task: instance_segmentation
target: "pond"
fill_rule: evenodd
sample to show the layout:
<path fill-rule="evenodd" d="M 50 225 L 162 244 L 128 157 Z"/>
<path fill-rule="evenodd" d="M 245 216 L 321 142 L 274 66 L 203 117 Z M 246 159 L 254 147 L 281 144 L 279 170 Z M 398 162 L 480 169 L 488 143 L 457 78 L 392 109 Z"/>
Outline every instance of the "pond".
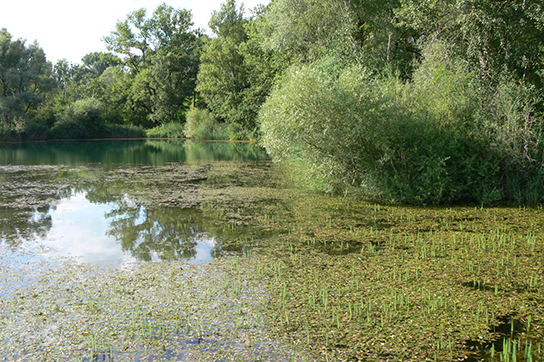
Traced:
<path fill-rule="evenodd" d="M 260 216 L 276 206 L 274 173 L 265 151 L 253 143 L 205 142 L 166 140 L 63 142 L 0 145 L 0 360 L 153 361 L 157 360 L 200 361 L 271 359 L 277 360 L 308 359 L 298 349 L 286 346 L 269 336 L 267 324 L 260 309 L 266 302 L 267 292 L 239 260 L 278 232 L 257 222 Z"/>
<path fill-rule="evenodd" d="M 465 205 L 429 206 L 424 207 L 368 202 L 355 194 L 331 195 L 299 189 L 289 176 L 298 175 L 290 166 L 272 164 L 262 149 L 253 144 L 154 140 L 141 141 L 56 143 L 0 146 L 0 339 L 0 359 L 34 361 L 53 360 L 114 361 L 249 361 L 264 360 L 295 361 L 540 361 L 544 360 L 544 207 Z"/>
<path fill-rule="evenodd" d="M 234 161 L 260 161 L 268 159 L 265 150 L 253 143 L 229 142 L 216 142 L 168 140 L 117 140 L 115 141 L 88 141 L 80 142 L 66 141 L 35 143 L 0 144 L 0 165 L 76 165 L 101 164 L 107 167 L 111 165 L 162 165 L 169 162 Z"/>
<path fill-rule="evenodd" d="M 219 231 L 214 227 L 215 221 L 203 215 L 199 207 L 201 201 L 187 202 L 201 186 L 211 164 L 225 162 L 234 164 L 250 162 L 255 165 L 268 159 L 262 148 L 250 143 L 228 143 L 161 140 L 139 141 L 114 141 L 64 142 L 37 144 L 16 144 L 0 146 L 1 187 L 0 198 L 0 242 L 13 248 L 30 248 L 42 251 L 43 255 L 73 257 L 85 262 L 104 264 L 122 264 L 134 261 L 185 260 L 196 262 L 208 262 L 215 256 L 222 255 L 233 234 Z M 139 200 L 147 191 L 170 196 L 176 183 L 180 184 L 177 197 L 186 199 L 185 207 L 169 206 L 156 202 L 151 205 Z M 257 230 L 243 230 L 252 236 Z M 165 183 L 165 177 L 178 178 Z"/>

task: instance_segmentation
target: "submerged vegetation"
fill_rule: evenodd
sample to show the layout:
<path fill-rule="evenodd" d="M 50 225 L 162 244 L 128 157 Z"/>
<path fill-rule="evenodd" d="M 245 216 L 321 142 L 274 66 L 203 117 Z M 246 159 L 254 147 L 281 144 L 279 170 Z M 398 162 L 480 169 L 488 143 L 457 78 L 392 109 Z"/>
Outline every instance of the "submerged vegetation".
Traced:
<path fill-rule="evenodd" d="M 288 230 L 256 261 L 250 261 L 267 282 L 272 296 L 269 315 L 278 333 L 297 345 L 304 345 L 321 354 L 323 361 L 330 355 L 345 360 L 373 360 L 406 361 L 437 360 L 535 361 L 544 358 L 544 340 L 542 298 L 544 294 L 542 234 L 543 221 L 540 209 L 463 207 L 454 208 L 382 206 L 347 197 L 329 197 L 313 194 L 302 197 L 296 194 L 288 218 L 271 219 L 269 223 L 285 225 Z"/>
<path fill-rule="evenodd" d="M 13 240 L 9 245 L 17 253 L 2 251 L 1 355 L 14 358 L 23 354 L 26 360 L 56 359 L 111 360 L 157 359 L 194 361 L 276 359 L 285 361 L 368 360 L 408 361 L 435 360 L 538 361 L 544 357 L 543 295 L 544 255 L 542 232 L 544 225 L 541 208 L 465 206 L 458 207 L 379 205 L 362 200 L 353 195 L 335 196 L 292 188 L 284 179 L 289 172 L 267 162 L 198 162 L 189 164 L 171 163 L 153 167 L 43 166 L 3 166 L 0 210 L 15 209 L 18 215 L 1 213 L 2 223 L 26 217 L 33 228 L 3 229 L 3 240 L 48 232 L 47 209 L 74 190 L 88 190 L 89 201 L 118 203 L 110 230 L 140 260 L 147 260 L 141 251 L 157 251 L 162 261 L 124 265 L 121 269 L 94 266 L 75 260 L 43 259 L 41 249 L 26 249 L 24 242 Z M 166 237 L 165 242 L 127 242 L 138 235 L 177 235 L 185 225 L 193 230 L 203 224 L 219 243 L 213 252 L 218 256 L 211 264 L 196 265 L 178 261 L 171 257 L 192 248 L 190 241 L 172 254 L 177 244 Z M 194 207 L 201 215 L 190 220 L 184 212 Z M 170 225 L 160 234 L 156 225 Z M 33 209 L 44 215 L 36 218 Z M 142 220 L 141 206 L 147 210 Z M 17 186 L 25 179 L 25 188 Z"/>
<path fill-rule="evenodd" d="M 260 358 L 288 361 L 292 358 L 306 360 L 303 354 L 280 345 L 267 335 L 260 310 L 265 293 L 258 284 L 252 283 L 236 258 L 223 260 L 212 265 L 192 265 L 181 262 L 148 263 L 131 265 L 122 270 L 79 264 L 69 260 L 58 262 L 52 265 L 42 262 L 38 270 L 35 264 L 31 270 L 22 262 L 2 253 L 2 275 L 11 279 L 0 285 L 2 320 L 0 355 L 10 360 L 40 361 L 44 359 L 122 361 L 148 360 L 203 361 L 229 360 L 238 361 Z"/>

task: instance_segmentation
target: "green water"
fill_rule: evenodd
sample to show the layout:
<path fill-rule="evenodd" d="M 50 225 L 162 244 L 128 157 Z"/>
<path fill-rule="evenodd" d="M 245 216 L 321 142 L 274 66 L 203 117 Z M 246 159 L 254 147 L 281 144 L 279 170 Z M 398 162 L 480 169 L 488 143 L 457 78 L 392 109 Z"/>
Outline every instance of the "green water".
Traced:
<path fill-rule="evenodd" d="M 65 142 L 0 145 L 0 242 L 13 250 L 39 250 L 44 255 L 74 257 L 84 262 L 121 265 L 133 261 L 186 260 L 197 262 L 207 262 L 218 256 L 228 253 L 245 253 L 250 245 L 249 238 L 258 238 L 262 233 L 248 227 L 233 228 L 217 222 L 216 216 L 200 207 L 206 198 L 198 193 L 208 181 L 210 172 L 219 165 L 232 167 L 266 165 L 268 159 L 263 149 L 251 143 L 203 142 L 164 140 L 138 140 L 134 141 L 109 141 Z M 240 243 L 241 235 L 247 239 Z"/>
<path fill-rule="evenodd" d="M 0 144 L 0 165 L 86 165 L 90 163 L 140 165 L 160 165 L 170 162 L 227 161 L 258 161 L 267 159 L 264 149 L 252 143 L 216 142 L 204 142 L 173 140 L 131 140 L 127 141 L 82 141 L 78 142 L 68 141 L 63 142 Z"/>

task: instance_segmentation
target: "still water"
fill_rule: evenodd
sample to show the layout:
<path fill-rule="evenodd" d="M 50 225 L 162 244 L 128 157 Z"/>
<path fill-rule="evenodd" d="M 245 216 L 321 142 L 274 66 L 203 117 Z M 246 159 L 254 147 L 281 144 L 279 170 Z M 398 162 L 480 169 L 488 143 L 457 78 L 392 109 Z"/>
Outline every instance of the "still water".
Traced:
<path fill-rule="evenodd" d="M 252 143 L 228 142 L 205 142 L 174 140 L 123 140 L 119 141 L 67 141 L 35 143 L 0 144 L 0 165 L 83 165 L 99 163 L 105 165 L 161 165 L 169 162 L 230 161 L 258 161 L 267 159 L 264 149 Z"/>
<path fill-rule="evenodd" d="M 217 175 L 216 168 L 233 170 L 240 164 L 247 168 L 266 163 L 267 157 L 263 149 L 251 143 L 205 142 L 163 140 L 139 140 L 135 141 L 98 141 L 0 145 L 0 244 L 13 250 L 32 250 L 46 256 L 72 257 L 88 263 L 121 265 L 135 261 L 181 260 L 199 263 L 206 262 L 226 253 L 243 253 L 247 251 L 247 243 L 241 242 L 241 237 L 256 239 L 263 233 L 248 226 L 232 227 L 219 223 L 212 211 L 201 209 L 203 200 L 210 202 L 210 172 L 214 175 L 214 185 L 224 188 L 232 181 L 232 176 L 225 181 Z M 202 194 L 202 188 L 208 190 L 208 196 Z"/>

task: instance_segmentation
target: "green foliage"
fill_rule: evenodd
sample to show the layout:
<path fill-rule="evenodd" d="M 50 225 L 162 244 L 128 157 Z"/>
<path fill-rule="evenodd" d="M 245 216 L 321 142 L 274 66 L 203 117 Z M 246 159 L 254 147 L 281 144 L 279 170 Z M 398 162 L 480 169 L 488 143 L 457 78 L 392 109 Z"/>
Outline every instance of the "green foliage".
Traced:
<path fill-rule="evenodd" d="M 247 35 L 244 29 L 244 25 L 247 21 L 244 17 L 244 9 L 243 4 L 238 8 L 235 0 L 228 0 L 224 3 L 222 3 L 219 11 L 213 11 L 211 18 L 208 24 L 211 30 L 219 37 L 232 39 L 235 43 L 239 44 L 243 42 L 247 39 Z"/>
<path fill-rule="evenodd" d="M 435 203 L 471 200 L 488 203 L 502 198 L 524 202 L 534 202 L 544 197 L 542 129 L 542 80 L 544 55 L 542 6 L 534 1 L 491 3 L 473 1 L 439 0 L 424 4 L 409 0 L 395 1 L 343 1 L 279 0 L 271 3 L 257 27 L 261 49 L 283 51 L 292 67 L 283 78 L 278 79 L 277 87 L 262 109 L 260 117 L 263 140 L 268 150 L 276 159 L 294 163 L 307 184 L 316 188 L 331 191 L 352 187 L 371 197 L 415 203 Z"/>
<path fill-rule="evenodd" d="M 158 126 L 147 131 L 147 136 L 151 138 L 185 138 L 184 131 L 184 125 L 180 123 L 168 122 L 170 123 L 164 123 Z"/>
<path fill-rule="evenodd" d="M 388 102 L 379 94 L 379 88 L 373 85 L 370 75 L 362 69 L 350 79 L 346 76 L 341 81 L 321 70 L 319 66 L 298 66 L 292 68 L 285 76 L 279 86 L 274 90 L 261 111 L 261 120 L 262 143 L 276 160 L 299 160 L 308 166 L 309 177 L 315 177 L 325 180 L 329 191 L 337 190 L 343 187 L 341 180 L 353 179 L 354 184 L 360 183 L 361 163 L 356 161 L 361 157 L 376 158 L 380 151 L 375 149 L 374 142 L 388 117 L 378 117 L 375 111 Z M 351 84 L 364 84 L 367 94 L 355 95 L 346 88 Z M 352 164 L 353 168 L 345 167 L 344 160 Z M 395 114 L 394 110 L 388 110 L 391 115 Z"/>
<path fill-rule="evenodd" d="M 26 119 L 44 99 L 45 94 L 54 88 L 54 82 L 51 76 L 51 64 L 47 62 L 43 51 L 36 43 L 26 46 L 24 39 L 12 40 L 11 34 L 3 27 L 0 31 L 0 118 L 4 125 L 8 125 L 21 118 Z"/>
<path fill-rule="evenodd" d="M 542 142 L 544 119 L 542 112 L 539 112 L 539 107 L 544 101 L 542 94 L 532 85 L 512 79 L 506 79 L 501 82 L 493 93 L 488 97 L 490 105 L 486 117 L 494 122 L 488 123 L 488 131 L 494 135 L 494 140 L 505 155 L 506 163 L 504 176 L 506 197 L 520 203 L 532 203 L 541 202 L 544 198 L 544 146 Z"/>
<path fill-rule="evenodd" d="M 224 38 L 215 38 L 207 42 L 204 47 L 201 58 L 201 66 L 198 76 L 198 83 L 197 90 L 215 114 L 229 120 L 234 117 L 233 116 L 241 99 L 241 93 L 248 86 L 247 81 L 247 70 L 244 66 L 244 59 L 238 49 L 238 45 L 232 39 Z"/>
<path fill-rule="evenodd" d="M 457 52 L 470 62 L 472 69 L 487 79 L 498 82 L 502 73 L 510 74 L 515 73 L 517 78 L 526 80 L 542 88 L 543 80 L 539 73 L 544 67 L 544 19 L 542 15 L 544 9 L 541 2 L 532 0 L 499 2 L 470 0 L 433 0 L 429 2 L 410 0 L 400 0 L 401 6 L 395 9 L 395 13 L 401 22 L 415 31 L 420 45 L 430 41 L 439 40 L 453 44 Z"/>
<path fill-rule="evenodd" d="M 351 67 L 338 71 L 319 64 L 293 67 L 274 91 L 262 109 L 261 118 L 262 142 L 274 158 L 304 166 L 306 180 L 315 178 L 314 186 L 329 191 L 338 191 L 352 187 L 368 197 L 419 204 L 452 202 L 462 200 L 489 203 L 509 195 L 509 186 L 504 177 L 517 157 L 522 157 L 528 143 L 522 143 L 517 151 L 513 145 L 515 137 L 509 136 L 510 144 L 498 143 L 500 132 L 512 131 L 512 126 L 506 127 L 501 119 L 510 118 L 487 99 L 489 93 L 467 69 L 465 63 L 449 56 L 446 47 L 436 45 L 427 50 L 426 60 L 414 75 L 414 81 L 406 84 L 393 75 L 377 77 L 361 67 Z M 535 178 L 543 173 L 536 168 L 524 174 L 536 185 Z M 500 116 L 497 120 L 487 118 L 492 110 Z M 541 129 L 532 127 L 531 132 Z"/>
<path fill-rule="evenodd" d="M 287 53 L 288 57 L 296 61 L 307 62 L 320 59 L 324 55 L 329 53 L 331 49 L 338 47 L 349 47 L 353 52 L 353 38 L 349 35 L 354 32 L 354 15 L 347 3 L 342 1 L 332 0 L 280 0 L 272 2 L 266 16 L 266 21 L 261 24 L 265 49 L 266 48 Z"/>
<path fill-rule="evenodd" d="M 184 128 L 184 135 L 188 138 L 196 139 L 219 140 L 229 139 L 228 126 L 224 123 L 219 123 L 208 110 L 204 109 L 191 108 L 187 114 L 187 119 Z"/>
<path fill-rule="evenodd" d="M 164 122 L 182 122 L 191 100 L 196 96 L 194 92 L 201 48 L 200 31 L 192 31 L 191 12 L 185 9 L 178 9 L 162 4 L 147 18 L 145 8 L 130 13 L 124 21 L 119 21 L 114 31 L 104 39 L 109 49 L 123 56 L 125 66 L 130 70 L 124 77 L 125 79 L 119 88 L 124 99 L 118 101 L 128 110 L 134 110 L 127 120 L 133 124 L 142 125 L 147 127 Z"/>
<path fill-rule="evenodd" d="M 224 121 L 228 124 L 229 139 L 241 139 L 256 138 L 257 130 L 256 119 L 261 106 L 269 94 L 276 77 L 288 64 L 283 53 L 263 48 L 263 37 L 259 29 L 265 18 L 266 11 L 261 7 L 255 10 L 252 19 L 244 18 L 243 7 L 237 8 L 235 1 L 228 1 L 221 6 L 221 10 L 213 14 L 210 26 L 218 36 L 206 42 L 201 55 L 201 65 L 198 77 L 197 90 L 209 109 L 217 119 Z"/>
<path fill-rule="evenodd" d="M 64 109 L 62 113 L 58 115 L 58 119 L 51 131 L 51 137 L 57 139 L 76 139 L 97 138 L 105 136 L 106 130 L 105 121 L 103 115 L 103 107 L 99 100 L 92 98 L 87 98 L 75 102 Z"/>
<path fill-rule="evenodd" d="M 229 123 L 227 127 L 228 139 L 235 141 L 246 140 L 251 140 L 255 141 L 258 137 L 258 129 L 248 129 L 245 125 L 233 122 L 234 123 Z"/>
<path fill-rule="evenodd" d="M 270 94 L 277 77 L 280 74 L 288 67 L 288 59 L 284 52 L 264 48 L 262 34 L 258 31 L 261 24 L 265 19 L 264 13 L 257 12 L 245 25 L 245 29 L 248 35 L 247 41 L 241 44 L 238 48 L 239 53 L 243 56 L 244 66 L 247 72 L 247 81 L 248 87 L 242 91 L 240 103 L 238 107 L 243 115 L 244 123 L 237 121 L 249 132 L 258 131 L 255 121 L 262 106 Z"/>
<path fill-rule="evenodd" d="M 85 80 L 91 80 L 101 76 L 108 68 L 118 66 L 122 64 L 122 60 L 118 57 L 110 53 L 94 52 L 85 55 L 82 59 L 82 64 L 80 67 L 76 67 L 77 72 L 75 76 L 76 79 L 81 79 L 81 81 L 86 82 Z"/>
<path fill-rule="evenodd" d="M 83 85 L 86 85 L 102 75 L 108 68 L 118 66 L 122 64 L 122 62 L 120 58 L 110 53 L 94 52 L 85 55 L 82 59 L 82 64 L 72 64 L 65 59 L 60 59 L 53 68 L 56 79 L 61 88 L 64 89 L 72 82 Z"/>
<path fill-rule="evenodd" d="M 242 124 L 250 129 L 254 126 L 253 121 L 255 117 L 244 103 L 244 92 L 249 88 L 248 74 L 249 70 L 244 62 L 244 56 L 240 48 L 242 43 L 248 38 L 242 25 L 248 21 L 243 18 L 243 8 L 237 9 L 235 1 L 229 1 L 222 5 L 221 12 L 215 12 L 209 25 L 218 32 L 218 38 L 209 39 L 205 44 L 201 56 L 201 65 L 198 75 L 197 90 L 215 116 L 226 121 Z"/>
<path fill-rule="evenodd" d="M 126 125 L 109 125 L 106 127 L 105 136 L 107 138 L 143 138 L 147 137 L 146 131 L 143 128 L 134 126 Z"/>
<path fill-rule="evenodd" d="M 48 134 L 49 130 L 46 126 L 27 121 L 20 119 L 16 119 L 8 126 L 0 126 L 0 141 L 9 142 L 31 141 L 44 140 L 48 139 Z"/>
<path fill-rule="evenodd" d="M 339 0 L 279 0 L 271 3 L 263 20 L 259 24 L 258 29 L 262 39 L 262 44 L 265 49 L 283 53 L 290 63 L 319 61 L 324 57 L 334 55 L 339 63 L 363 63 L 372 68 L 383 69 L 384 65 L 399 70 L 405 78 L 411 74 L 411 61 L 417 53 L 413 43 L 412 30 L 398 23 L 393 10 L 399 6 L 398 0 L 373 0 L 369 1 L 351 0 L 347 1 Z"/>

